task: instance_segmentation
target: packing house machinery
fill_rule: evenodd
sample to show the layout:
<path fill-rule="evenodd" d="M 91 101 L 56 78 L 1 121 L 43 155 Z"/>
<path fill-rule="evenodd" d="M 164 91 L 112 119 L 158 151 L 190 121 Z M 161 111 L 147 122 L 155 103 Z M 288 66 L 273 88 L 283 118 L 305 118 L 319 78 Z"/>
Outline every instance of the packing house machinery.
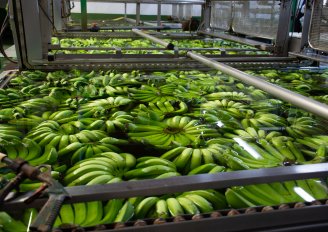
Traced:
<path fill-rule="evenodd" d="M 328 1 L 254 0 L 233 1 L 209 0 L 94 0 L 90 1 L 48 0 L 10 0 L 8 12 L 16 49 L 19 71 L 11 71 L 1 77 L 0 138 L 1 160 L 9 166 L 1 166 L 3 187 L 0 198 L 2 215 L 0 222 L 4 231 L 15 231 L 28 227 L 33 231 L 180 231 L 328 231 L 327 177 L 328 133 L 326 126 L 328 118 L 327 66 L 328 38 Z M 118 5 L 124 9 L 121 17 L 102 20 L 90 20 L 90 2 Z M 146 5 L 153 6 L 156 15 L 151 20 L 143 16 L 142 7 Z M 302 32 L 293 32 L 300 12 L 302 16 Z M 73 20 L 74 2 L 80 6 L 79 20 Z M 171 16 L 162 16 L 162 9 L 171 7 Z M 127 10 L 132 5 L 136 8 L 133 16 Z M 193 16 L 195 9 L 199 9 L 200 17 Z M 15 171 L 17 175 L 10 174 L 10 170 Z"/>

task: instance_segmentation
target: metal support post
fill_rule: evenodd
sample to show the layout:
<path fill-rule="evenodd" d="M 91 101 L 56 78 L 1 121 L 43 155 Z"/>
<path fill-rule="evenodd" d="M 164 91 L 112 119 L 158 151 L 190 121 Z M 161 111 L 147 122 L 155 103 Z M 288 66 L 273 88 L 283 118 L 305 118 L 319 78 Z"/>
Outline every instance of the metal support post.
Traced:
<path fill-rule="evenodd" d="M 311 20 L 312 4 L 310 0 L 307 0 L 304 9 L 304 19 L 302 29 L 302 34 L 300 46 L 300 50 L 302 51 L 304 47 L 308 45 L 309 34 L 310 22 Z"/>
<path fill-rule="evenodd" d="M 275 45 L 276 43 L 276 49 L 275 51 L 276 55 L 281 56 L 287 56 L 288 54 L 288 48 L 289 28 L 289 24 L 291 16 L 291 10 L 292 0 L 282 0 L 280 6 L 280 15 L 279 19 L 277 35 Z"/>
<path fill-rule="evenodd" d="M 140 14 L 141 5 L 140 2 L 137 2 L 136 5 L 136 25 L 138 25 L 142 22 L 139 21 L 141 21 Z"/>
<path fill-rule="evenodd" d="M 82 0 L 80 1 L 81 7 L 81 25 L 82 31 L 86 31 L 88 30 L 87 25 L 87 0 Z"/>
<path fill-rule="evenodd" d="M 124 6 L 124 17 L 126 20 L 127 16 L 127 4 L 125 1 Z"/>
<path fill-rule="evenodd" d="M 292 104 L 308 111 L 316 115 L 323 117 L 324 119 L 328 119 L 328 105 L 319 102 L 281 87 L 265 81 L 257 77 L 253 76 L 224 64 L 215 61 L 198 54 L 188 51 L 187 56 L 207 66 L 218 70 L 222 72 L 238 79 L 244 82 L 260 89 L 278 98 L 286 101 Z"/>
<path fill-rule="evenodd" d="M 161 2 L 158 2 L 157 7 L 157 26 L 161 26 Z"/>
<path fill-rule="evenodd" d="M 173 50 L 175 46 L 171 43 L 169 43 L 155 37 L 145 33 L 138 29 L 132 29 L 132 32 L 150 40 L 161 45 L 170 50 Z"/>
<path fill-rule="evenodd" d="M 203 5 L 202 6 L 203 9 L 202 14 L 202 19 L 204 23 L 204 29 L 207 30 L 205 29 L 210 29 L 210 25 L 211 11 L 211 1 L 207 0 L 205 4 Z"/>

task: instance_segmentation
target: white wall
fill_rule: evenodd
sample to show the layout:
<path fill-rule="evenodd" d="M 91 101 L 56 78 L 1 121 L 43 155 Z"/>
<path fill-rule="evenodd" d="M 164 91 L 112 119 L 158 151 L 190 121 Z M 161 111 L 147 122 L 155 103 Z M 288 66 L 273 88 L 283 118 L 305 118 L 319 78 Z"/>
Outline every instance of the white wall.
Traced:
<path fill-rule="evenodd" d="M 122 3 L 111 3 L 89 2 L 91 3 L 87 3 L 87 9 L 88 13 L 93 13 L 114 14 L 124 14 L 124 4 Z M 141 15 L 156 15 L 157 13 L 157 5 L 153 4 L 141 4 Z M 162 15 L 172 15 L 172 5 L 162 4 L 161 9 Z M 136 10 L 136 4 L 127 4 L 127 14 L 135 14 Z M 194 5 L 193 8 L 193 15 L 196 16 L 200 16 L 201 14 L 201 6 L 199 5 Z M 80 13 L 80 1 L 74 1 L 75 7 L 72 11 L 74 13 Z"/>

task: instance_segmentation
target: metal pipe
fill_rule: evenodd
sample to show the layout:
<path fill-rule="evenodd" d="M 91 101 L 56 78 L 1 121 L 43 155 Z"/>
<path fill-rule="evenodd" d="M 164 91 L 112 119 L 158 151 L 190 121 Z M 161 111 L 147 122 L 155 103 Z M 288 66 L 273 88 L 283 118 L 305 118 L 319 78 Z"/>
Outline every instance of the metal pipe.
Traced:
<path fill-rule="evenodd" d="M 136 25 L 139 25 L 141 22 L 140 14 L 141 10 L 141 6 L 140 2 L 137 2 L 136 5 Z"/>
<path fill-rule="evenodd" d="M 143 21 L 142 24 L 149 26 L 156 27 L 157 27 L 157 24 Z"/>
<path fill-rule="evenodd" d="M 328 120 L 328 105 L 319 102 L 276 85 L 267 82 L 259 78 L 245 73 L 239 70 L 200 55 L 189 51 L 187 52 L 187 56 L 209 67 L 216 69 L 234 77 L 246 83 L 254 86 L 268 93 L 269 93 L 278 98 L 286 101 L 310 112 L 314 114 L 322 117 Z"/>
<path fill-rule="evenodd" d="M 132 24 L 136 25 L 136 20 L 131 18 L 125 18 L 125 21 Z"/>
<path fill-rule="evenodd" d="M 97 200 L 101 201 L 118 198 L 126 198 L 138 196 L 144 196 L 170 194 L 187 191 L 213 188 L 214 189 L 221 189 L 233 186 L 240 186 L 254 184 L 270 183 L 274 182 L 305 179 L 327 177 L 328 173 L 328 163 L 299 165 L 284 167 L 268 168 L 249 170 L 244 170 L 229 172 L 223 172 L 219 174 L 202 174 L 190 176 L 181 176 L 162 179 L 151 179 L 136 181 L 127 181 L 105 185 L 65 187 L 65 189 L 71 197 L 64 202 L 67 203 L 74 203 L 86 201 L 93 201 Z M 40 207 L 46 202 L 47 198 L 39 198 L 27 205 L 24 201 L 29 194 L 33 194 L 33 192 L 28 192 L 7 202 L 0 207 L 1 211 L 7 211 L 11 210 L 15 211 L 27 208 Z"/>
<path fill-rule="evenodd" d="M 157 26 L 160 26 L 161 24 L 161 3 L 160 1 L 157 5 Z"/>
<path fill-rule="evenodd" d="M 82 31 L 87 31 L 88 27 L 87 29 L 87 0 L 82 0 L 80 1 L 81 7 L 81 23 Z"/>
<path fill-rule="evenodd" d="M 266 43 L 253 40 L 239 37 L 222 33 L 215 33 L 203 31 L 199 31 L 198 34 L 203 35 L 207 35 L 213 37 L 229 40 L 231 41 L 240 43 L 252 46 L 259 48 L 263 50 L 270 50 L 272 47 L 272 45 Z"/>
<path fill-rule="evenodd" d="M 175 46 L 171 43 L 169 43 L 155 37 L 145 33 L 138 29 L 132 29 L 132 32 L 150 40 L 161 45 L 170 50 L 173 50 Z"/>

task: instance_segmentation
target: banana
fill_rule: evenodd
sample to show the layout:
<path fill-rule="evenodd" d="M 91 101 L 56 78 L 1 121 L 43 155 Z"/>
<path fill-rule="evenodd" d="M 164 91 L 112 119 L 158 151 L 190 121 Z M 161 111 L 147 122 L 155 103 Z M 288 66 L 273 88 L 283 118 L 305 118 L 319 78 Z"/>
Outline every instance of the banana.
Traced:
<path fill-rule="evenodd" d="M 35 159 L 39 157 L 42 151 L 40 145 L 38 144 L 33 140 L 26 138 L 24 138 L 23 141 L 27 146 L 28 150 L 28 154 L 25 158 L 27 161 Z"/>
<path fill-rule="evenodd" d="M 135 157 L 131 154 L 127 153 L 123 153 L 119 154 L 125 159 L 125 165 L 127 169 L 131 169 L 131 168 L 135 167 L 136 163 L 137 162 Z"/>
<path fill-rule="evenodd" d="M 62 223 L 69 224 L 74 224 L 75 218 L 74 212 L 73 208 L 71 204 L 66 204 L 62 205 L 62 206 L 60 210 L 60 213 L 59 213 Z"/>
<path fill-rule="evenodd" d="M 122 206 L 117 215 L 114 221 L 115 222 L 125 222 L 129 220 L 133 217 L 134 213 L 134 206 L 128 201 L 127 200 L 123 206 Z"/>
<path fill-rule="evenodd" d="M 77 169 L 72 172 L 69 170 L 70 173 L 65 176 L 64 181 L 67 183 L 71 183 L 84 175 L 90 173 L 94 171 L 104 171 L 108 172 L 104 174 L 108 174 L 112 173 L 112 167 L 109 167 L 111 166 L 105 164 L 103 165 L 93 163 L 91 164 L 83 165 L 82 167 L 78 167 Z"/>
<path fill-rule="evenodd" d="M 5 151 L 7 156 L 11 159 L 16 159 L 17 155 L 18 157 L 18 152 L 16 148 L 16 146 L 10 145 L 7 145 L 3 146 L 3 147 Z"/>
<path fill-rule="evenodd" d="M 167 160 L 156 157 L 152 157 L 152 158 L 139 162 L 136 166 L 136 168 L 142 168 L 155 165 L 162 165 L 171 167 L 172 169 L 176 169 L 176 166 L 171 162 Z M 139 158 L 138 161 L 140 161 Z"/>
<path fill-rule="evenodd" d="M 227 207 L 228 206 L 224 195 L 214 190 L 194 190 L 196 191 L 192 191 L 185 193 L 186 195 L 191 194 L 195 194 L 200 196 L 204 198 L 211 203 L 215 210 L 216 209 L 223 209 Z"/>
<path fill-rule="evenodd" d="M 58 146 L 61 139 L 62 135 L 58 135 L 54 137 L 49 143 L 49 145 L 54 146 L 52 147 L 57 147 Z"/>
<path fill-rule="evenodd" d="M 84 202 L 80 202 L 82 203 L 78 203 L 72 204 L 74 212 L 74 223 L 75 225 L 79 225 L 84 224 L 82 223 L 86 220 L 87 214 L 87 204 Z M 63 215 L 64 217 L 66 216 L 64 215 Z"/>
<path fill-rule="evenodd" d="M 146 216 L 153 206 L 155 206 L 157 202 L 160 199 L 157 197 L 148 197 L 144 199 L 135 207 L 135 217 L 138 218 L 142 219 Z"/>
<path fill-rule="evenodd" d="M 292 141 L 287 141 L 286 144 L 289 149 L 295 157 L 296 159 L 296 161 L 300 162 L 304 162 L 305 160 L 304 156 L 303 155 L 300 150 L 296 147 Z"/>
<path fill-rule="evenodd" d="M 210 172 L 213 168 L 217 166 L 216 164 L 212 163 L 208 163 L 197 167 L 197 168 L 191 170 L 188 174 L 189 175 L 203 174 L 206 173 Z"/>
<path fill-rule="evenodd" d="M 29 163 L 34 166 L 44 164 L 52 164 L 56 162 L 58 157 L 58 154 L 56 148 L 55 148 L 51 145 L 46 145 L 44 151 L 44 153 L 39 157 L 35 159 L 30 160 Z"/>
<path fill-rule="evenodd" d="M 163 154 L 160 158 L 168 160 L 173 160 L 178 156 L 179 156 L 184 149 L 186 149 L 186 147 L 178 147 L 173 149 L 172 149 Z"/>
<path fill-rule="evenodd" d="M 83 226 L 91 226 L 98 225 L 101 220 L 103 216 L 103 209 L 102 202 L 100 201 L 94 201 L 92 202 L 88 202 L 86 203 L 87 207 L 87 211 L 86 220 L 80 225 Z"/>
<path fill-rule="evenodd" d="M 200 166 L 201 166 L 202 162 L 202 154 L 200 149 L 194 149 L 191 157 L 190 168 L 190 170 L 193 170 Z"/>
<path fill-rule="evenodd" d="M 83 146 L 84 145 L 79 142 L 76 142 L 69 144 L 67 147 L 63 148 L 58 151 L 58 156 L 63 156 L 67 154 L 71 153 L 77 150 Z"/>
<path fill-rule="evenodd" d="M 287 158 L 290 160 L 295 160 L 295 156 L 294 155 L 282 141 L 280 138 L 281 137 L 276 137 L 271 140 L 271 141 L 277 150 Z"/>
<path fill-rule="evenodd" d="M 173 161 L 176 166 L 177 169 L 179 170 L 183 170 L 184 168 L 187 164 L 191 157 L 193 153 L 193 150 L 195 149 L 189 148 L 185 148 L 187 149 L 183 150 L 181 154 Z"/>
<path fill-rule="evenodd" d="M 213 211 L 213 208 L 211 203 L 203 197 L 199 195 L 195 194 L 187 194 L 189 195 L 185 195 L 185 197 L 192 201 L 200 210 L 203 213 L 205 213 Z"/>
<path fill-rule="evenodd" d="M 166 172 L 168 173 L 164 173 L 160 175 L 159 174 L 156 178 L 155 176 L 155 179 L 159 179 L 172 177 L 177 176 L 181 176 L 179 173 L 175 172 Z"/>
<path fill-rule="evenodd" d="M 307 182 L 307 183 L 312 192 L 315 199 L 323 199 L 327 198 L 327 187 L 318 180 L 313 179 L 304 180 Z"/>
<path fill-rule="evenodd" d="M 162 199 L 161 199 L 156 202 L 156 213 L 158 218 L 165 218 L 169 217 L 169 213 L 167 204 L 166 200 Z"/>
<path fill-rule="evenodd" d="M 227 169 L 223 166 L 215 166 L 215 167 L 211 169 L 208 173 L 208 174 L 212 174 L 221 172 L 225 172 L 226 170 Z"/>
<path fill-rule="evenodd" d="M 117 216 L 118 212 L 119 212 L 123 205 L 123 200 L 121 199 L 113 199 L 109 201 L 108 202 L 104 208 L 104 215 L 103 219 L 98 223 L 100 224 L 109 224 L 113 222 Z"/>
<path fill-rule="evenodd" d="M 13 219 L 10 215 L 5 212 L 1 211 L 3 212 L 0 212 L 0 221 L 1 229 L 3 229 L 3 231 L 28 231 L 28 229 L 21 221 Z"/>
<path fill-rule="evenodd" d="M 114 176 L 113 176 L 109 174 L 108 175 L 104 175 L 98 176 L 93 179 L 86 184 L 87 185 L 101 184 L 105 184 L 112 180 L 113 178 L 114 180 Z"/>
<path fill-rule="evenodd" d="M 227 201 L 232 208 L 241 208 L 254 207 L 257 205 L 253 203 L 246 199 L 234 190 L 230 188 L 229 187 L 225 193 L 225 194 Z"/>
<path fill-rule="evenodd" d="M 171 198 L 173 197 L 166 199 L 168 209 L 170 213 L 173 217 L 184 214 L 184 211 L 178 200 L 175 198 Z"/>
<path fill-rule="evenodd" d="M 93 179 L 101 175 L 106 175 L 109 173 L 106 171 L 98 170 L 96 171 L 90 172 L 83 175 L 79 177 L 78 177 L 68 184 L 67 186 L 74 186 L 87 184 L 89 182 Z"/>
<path fill-rule="evenodd" d="M 28 152 L 27 145 L 23 143 L 20 144 L 16 147 L 17 149 L 18 154 L 17 155 L 19 158 L 24 159 L 28 156 Z"/>
<path fill-rule="evenodd" d="M 101 153 L 101 156 L 106 157 L 113 160 L 114 161 L 115 161 L 117 166 L 121 168 L 124 168 L 125 164 L 125 161 L 124 156 L 123 158 L 120 154 L 113 152 L 104 152 L 106 153 Z"/>
<path fill-rule="evenodd" d="M 188 214 L 193 214 L 191 215 L 197 214 L 201 213 L 200 212 L 196 205 L 189 199 L 185 197 L 177 197 L 177 199 L 179 203 L 182 207 L 183 208 L 185 213 Z"/>
<path fill-rule="evenodd" d="M 202 148 L 204 149 L 200 149 L 202 154 L 203 159 L 205 164 L 210 164 L 215 163 L 215 161 L 211 151 L 206 148 Z"/>
<path fill-rule="evenodd" d="M 82 147 L 78 149 L 72 154 L 71 159 L 71 164 L 74 164 L 84 159 L 86 151 L 88 147 L 86 146 L 82 146 Z"/>
<path fill-rule="evenodd" d="M 124 174 L 125 178 L 129 179 L 138 178 L 146 178 L 149 176 L 160 175 L 169 172 L 175 172 L 175 169 L 173 169 L 170 167 L 169 167 L 162 165 L 154 165 L 148 167 L 131 170 L 125 173 Z"/>
<path fill-rule="evenodd" d="M 69 136 L 67 135 L 62 135 L 62 136 L 59 142 L 58 147 L 59 150 L 63 149 L 67 147 L 69 143 Z"/>

